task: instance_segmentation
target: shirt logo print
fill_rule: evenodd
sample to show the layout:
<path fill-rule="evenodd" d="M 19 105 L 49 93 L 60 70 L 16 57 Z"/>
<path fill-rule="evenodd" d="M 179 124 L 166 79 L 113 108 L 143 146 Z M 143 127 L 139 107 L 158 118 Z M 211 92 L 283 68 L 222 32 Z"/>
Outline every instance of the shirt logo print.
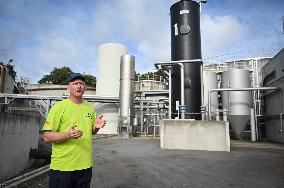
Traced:
<path fill-rule="evenodd" d="M 44 124 L 45 125 L 50 125 L 50 122 L 46 120 Z"/>
<path fill-rule="evenodd" d="M 91 113 L 89 113 L 85 116 L 88 118 L 94 119 L 93 118 L 93 117 Z"/>

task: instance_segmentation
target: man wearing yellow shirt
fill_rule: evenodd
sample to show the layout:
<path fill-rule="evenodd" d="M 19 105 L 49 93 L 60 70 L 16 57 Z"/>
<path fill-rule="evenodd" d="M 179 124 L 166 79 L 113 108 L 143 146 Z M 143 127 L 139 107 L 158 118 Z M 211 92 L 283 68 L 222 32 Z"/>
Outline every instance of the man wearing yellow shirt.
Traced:
<path fill-rule="evenodd" d="M 89 103 L 82 99 L 85 89 L 85 82 L 83 75 L 79 73 L 71 73 L 69 77 L 69 82 L 67 88 L 70 94 L 68 98 L 61 101 L 53 105 L 49 112 L 48 116 L 43 127 L 45 141 L 52 143 L 52 152 L 50 168 L 49 188 L 67 188 L 72 187 L 89 188 L 91 183 L 93 162 L 92 155 L 92 135 L 97 133 L 99 129 L 104 127 L 106 123 L 102 115 L 97 118 L 95 108 Z"/>

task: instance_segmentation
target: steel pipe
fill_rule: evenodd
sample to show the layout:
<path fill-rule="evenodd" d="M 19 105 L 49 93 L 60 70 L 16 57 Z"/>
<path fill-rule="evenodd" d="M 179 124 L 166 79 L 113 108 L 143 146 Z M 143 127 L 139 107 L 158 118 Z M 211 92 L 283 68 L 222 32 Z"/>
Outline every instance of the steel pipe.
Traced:
<path fill-rule="evenodd" d="M 251 141 L 256 141 L 256 132 L 255 117 L 255 112 L 253 108 L 251 108 L 251 117 L 250 121 L 251 135 Z"/>
<path fill-rule="evenodd" d="M 278 87 L 259 87 L 255 88 L 226 88 L 216 89 L 212 89 L 208 91 L 208 110 L 209 120 L 211 120 L 211 92 L 222 91 L 256 91 L 273 90 L 279 90 L 280 92 L 280 102 L 281 108 L 280 119 L 280 128 L 279 132 L 283 133 L 283 125 L 282 116 L 281 114 L 283 114 L 283 108 L 282 93 L 282 89 Z"/>
<path fill-rule="evenodd" d="M 171 99 L 172 95 L 171 92 L 172 84 L 171 77 L 172 71 L 173 70 L 169 69 L 169 106 L 168 110 L 169 108 L 168 113 L 168 119 L 171 119 L 171 113 L 172 115 L 171 108 Z"/>
<path fill-rule="evenodd" d="M 180 65 L 181 75 L 181 105 L 184 106 L 184 65 L 181 63 L 177 63 Z M 182 110 L 181 113 L 181 119 L 185 119 L 185 110 Z"/>
<path fill-rule="evenodd" d="M 168 66 L 170 67 L 174 65 L 179 65 L 181 70 L 181 75 L 180 73 L 181 79 L 181 105 L 184 105 L 184 63 L 191 63 L 202 62 L 202 60 L 200 59 L 194 59 L 192 60 L 182 60 L 174 61 L 160 62 L 156 63 L 155 66 L 158 70 L 159 69 L 158 65 L 164 66 Z M 181 119 L 185 119 L 185 113 L 183 110 L 181 113 Z M 169 90 L 170 96 L 171 94 L 171 88 L 170 86 Z M 169 116 L 171 116 L 171 109 L 169 112 Z M 171 101 L 171 97 L 169 97 L 170 99 Z M 171 106 L 171 102 L 170 100 L 170 104 Z M 171 84 L 170 85 L 171 87 Z"/>

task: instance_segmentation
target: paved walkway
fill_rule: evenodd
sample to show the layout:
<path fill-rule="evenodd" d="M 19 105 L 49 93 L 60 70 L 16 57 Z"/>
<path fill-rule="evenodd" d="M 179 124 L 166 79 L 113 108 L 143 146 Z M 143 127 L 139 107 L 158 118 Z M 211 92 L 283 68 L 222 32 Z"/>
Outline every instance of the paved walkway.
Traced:
<path fill-rule="evenodd" d="M 101 188 L 130 188 L 134 187 L 157 188 L 174 188 L 185 187 L 202 188 L 206 187 L 215 188 L 239 187 L 260 188 L 264 187 L 275 188 L 284 188 L 284 145 L 264 142 L 253 143 L 248 141 L 231 141 L 231 152 L 222 152 L 182 150 L 163 150 L 159 148 L 159 139 L 141 138 L 124 139 L 112 138 L 103 138 L 94 140 L 94 160 L 96 165 L 93 169 L 93 174 L 92 187 Z M 28 187 L 48 187 L 48 177 L 45 178 Z"/>

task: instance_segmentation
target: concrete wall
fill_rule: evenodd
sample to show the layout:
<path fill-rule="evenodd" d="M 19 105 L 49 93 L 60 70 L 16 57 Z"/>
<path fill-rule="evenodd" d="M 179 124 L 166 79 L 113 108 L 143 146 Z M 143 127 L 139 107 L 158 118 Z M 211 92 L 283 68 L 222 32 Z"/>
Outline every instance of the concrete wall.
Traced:
<path fill-rule="evenodd" d="M 52 96 L 61 96 L 69 94 L 69 93 L 67 90 L 67 85 L 62 85 L 44 84 L 30 84 L 26 86 L 26 90 L 28 90 L 30 95 L 35 95 Z M 95 95 L 95 88 L 91 87 L 87 87 L 85 93 L 87 95 Z"/>
<path fill-rule="evenodd" d="M 4 180 L 12 177 L 16 175 L 29 167 L 30 167 L 32 161 L 29 159 L 29 155 L 30 147 L 34 149 L 38 147 L 38 143 L 40 122 L 39 118 L 32 116 L 17 114 L 7 113 L 1 112 L 0 115 L 0 182 Z"/>
<path fill-rule="evenodd" d="M 15 80 L 14 79 L 11 75 L 7 74 L 6 76 L 4 89 L 4 93 L 11 94 L 13 93 L 14 85 Z"/>
<path fill-rule="evenodd" d="M 7 66 L 1 65 L 0 66 L 0 93 L 6 93 L 11 94 L 13 93 L 14 85 L 14 78 L 9 70 Z"/>
<path fill-rule="evenodd" d="M 188 120 L 171 120 L 167 119 L 161 121 L 160 135 L 160 145 L 162 149 L 173 149 L 196 150 L 221 151 L 230 151 L 229 123 L 221 121 L 202 121 L 194 120 L 196 121 Z"/>
<path fill-rule="evenodd" d="M 135 81 L 135 91 L 142 91 L 159 90 L 167 90 L 168 88 L 168 87 L 165 82 L 150 80 L 143 80 L 139 81 Z"/>
<path fill-rule="evenodd" d="M 67 85 L 63 85 L 45 84 L 30 84 L 26 86 L 26 89 L 30 95 L 50 96 L 59 96 L 68 95 L 69 93 L 69 91 L 67 91 Z M 43 114 L 46 112 L 47 106 L 46 102 L 39 100 L 33 102 L 35 107 L 36 105 L 39 111 L 40 110 L 42 113 Z M 91 87 L 87 87 L 85 93 L 85 95 L 96 95 L 95 88 Z M 52 104 L 53 105 L 56 101 L 53 101 Z"/>

